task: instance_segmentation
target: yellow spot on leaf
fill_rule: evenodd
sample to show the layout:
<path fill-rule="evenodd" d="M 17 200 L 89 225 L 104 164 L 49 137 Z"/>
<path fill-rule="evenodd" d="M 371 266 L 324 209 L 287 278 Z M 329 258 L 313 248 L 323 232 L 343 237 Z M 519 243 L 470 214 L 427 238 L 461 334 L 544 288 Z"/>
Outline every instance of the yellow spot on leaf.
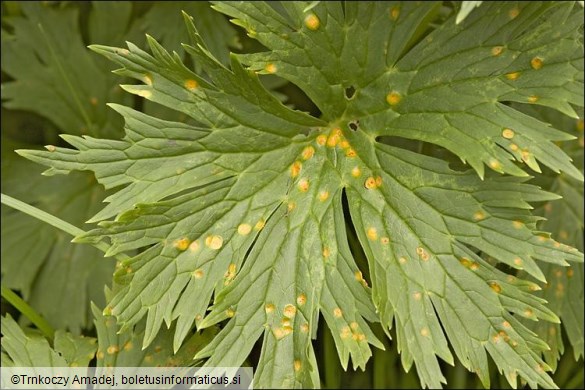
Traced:
<path fill-rule="evenodd" d="M 361 175 L 361 171 L 359 167 L 358 168 L 357 166 L 352 169 L 351 174 L 352 176 L 357 178 L 358 177 Z"/>
<path fill-rule="evenodd" d="M 270 303 L 269 303 L 265 305 L 265 309 L 266 313 L 270 313 L 274 312 L 275 308 L 275 305 Z"/>
<path fill-rule="evenodd" d="M 508 321 L 504 321 L 502 324 L 503 327 L 506 328 L 511 328 L 511 326 L 509 322 Z"/>
<path fill-rule="evenodd" d="M 486 218 L 486 217 L 485 213 L 481 211 L 477 211 L 473 216 L 473 219 L 477 221 L 480 221 Z"/>
<path fill-rule="evenodd" d="M 346 149 L 350 147 L 350 145 L 348 141 L 346 140 L 342 140 L 340 143 L 340 147 L 344 149 Z"/>
<path fill-rule="evenodd" d="M 490 159 L 489 164 L 490 167 L 495 170 L 500 170 L 501 168 L 501 163 L 498 161 L 494 159 Z"/>
<path fill-rule="evenodd" d="M 314 156 L 315 150 L 312 146 L 308 146 L 304 148 L 302 152 L 302 157 L 304 160 L 308 160 Z"/>
<path fill-rule="evenodd" d="M 235 312 L 232 308 L 226 310 L 226 316 L 229 318 L 231 318 L 235 316 Z"/>
<path fill-rule="evenodd" d="M 323 257 L 328 258 L 330 255 L 330 249 L 328 247 L 324 247 L 322 253 Z"/>
<path fill-rule="evenodd" d="M 297 204 L 293 201 L 289 201 L 291 202 L 288 202 L 287 208 L 289 212 L 290 212 L 295 209 L 296 205 Z"/>
<path fill-rule="evenodd" d="M 243 235 L 247 235 L 251 232 L 252 228 L 250 224 L 245 223 L 238 225 L 238 234 Z"/>
<path fill-rule="evenodd" d="M 395 6 L 390 9 L 390 18 L 395 21 L 397 20 L 400 14 L 400 7 L 396 6 Z"/>
<path fill-rule="evenodd" d="M 301 332 L 306 333 L 310 332 L 309 331 L 309 325 L 306 323 L 304 323 L 300 326 Z"/>
<path fill-rule="evenodd" d="M 491 54 L 494 56 L 499 56 L 503 51 L 503 46 L 496 46 L 491 49 Z"/>
<path fill-rule="evenodd" d="M 569 278 L 573 277 L 574 273 L 574 270 L 571 268 L 569 268 L 566 273 L 568 278 Z"/>
<path fill-rule="evenodd" d="M 387 245 L 389 242 L 390 241 L 388 237 L 381 237 L 380 241 L 381 241 L 382 244 Z"/>
<path fill-rule="evenodd" d="M 517 145 L 513 143 L 512 142 L 509 146 L 509 148 L 513 151 L 517 151 L 519 149 L 518 145 Z"/>
<path fill-rule="evenodd" d="M 377 231 L 377 229 L 373 227 L 370 227 L 367 231 L 367 235 L 369 239 L 373 241 L 377 240 L 378 236 Z"/>
<path fill-rule="evenodd" d="M 520 76 L 520 72 L 510 72 L 512 73 L 508 73 L 504 76 L 509 80 L 513 80 L 511 81 L 518 79 Z"/>
<path fill-rule="evenodd" d="M 305 26 L 310 30 L 315 31 L 320 27 L 320 20 L 315 14 L 311 13 L 305 17 L 304 22 Z"/>
<path fill-rule="evenodd" d="M 95 106 L 98 104 L 98 99 L 94 97 L 91 97 L 90 99 L 90 103 Z"/>
<path fill-rule="evenodd" d="M 425 337 L 429 336 L 429 332 L 430 333 L 428 328 L 425 327 L 421 329 L 420 334 L 424 337 Z"/>
<path fill-rule="evenodd" d="M 526 308 L 523 313 L 525 315 L 523 316 L 529 317 L 533 317 L 534 315 L 534 313 L 532 309 L 528 308 Z"/>
<path fill-rule="evenodd" d="M 521 258 L 518 257 L 513 260 L 513 261 L 515 265 L 519 267 L 522 266 L 523 262 Z"/>
<path fill-rule="evenodd" d="M 417 247 L 416 250 L 417 255 L 424 261 L 428 261 L 429 259 L 429 255 L 428 253 L 425 249 L 421 247 Z"/>
<path fill-rule="evenodd" d="M 530 96 L 527 99 L 529 103 L 534 103 L 538 101 L 539 100 L 538 96 L 534 95 Z"/>
<path fill-rule="evenodd" d="M 307 192 L 309 188 L 309 180 L 305 178 L 303 178 L 299 181 L 298 186 L 299 190 L 303 192 Z"/>
<path fill-rule="evenodd" d="M 531 67 L 536 70 L 542 68 L 543 64 L 543 60 L 539 57 L 534 57 L 531 61 Z"/>
<path fill-rule="evenodd" d="M 200 269 L 196 269 L 198 270 L 193 271 L 192 275 L 197 279 L 199 279 L 203 278 L 205 272 Z"/>
<path fill-rule="evenodd" d="M 261 219 L 255 224 L 254 229 L 258 231 L 259 231 L 263 229 L 265 225 L 265 220 L 263 219 Z"/>
<path fill-rule="evenodd" d="M 329 192 L 327 191 L 321 191 L 318 196 L 320 201 L 324 201 L 328 199 L 329 195 Z"/>
<path fill-rule="evenodd" d="M 414 294 L 413 292 L 413 298 L 418 301 L 421 300 L 422 296 L 423 295 L 419 292 L 415 292 Z"/>
<path fill-rule="evenodd" d="M 376 179 L 373 177 L 368 177 L 365 182 L 364 184 L 365 188 L 370 189 L 374 189 L 377 187 L 376 184 Z"/>
<path fill-rule="evenodd" d="M 405 264 L 407 261 L 405 257 L 400 257 L 398 260 L 400 264 Z"/>
<path fill-rule="evenodd" d="M 340 336 L 342 339 L 346 339 L 350 337 L 351 333 L 351 331 L 349 327 L 347 326 L 345 326 L 341 329 Z"/>
<path fill-rule="evenodd" d="M 301 370 L 302 366 L 302 364 L 300 360 L 296 359 L 295 361 L 294 359 L 294 369 L 297 373 L 298 372 Z"/>
<path fill-rule="evenodd" d="M 325 145 L 327 140 L 327 136 L 323 134 L 320 134 L 316 139 L 317 144 L 321 146 L 323 146 Z"/>
<path fill-rule="evenodd" d="M 520 229 L 525 225 L 520 221 L 516 220 L 512 222 L 513 225 L 515 229 Z"/>
<path fill-rule="evenodd" d="M 507 139 L 511 139 L 514 137 L 515 133 L 512 129 L 506 128 L 502 131 L 502 137 L 506 138 Z"/>
<path fill-rule="evenodd" d="M 343 317 L 342 316 L 342 310 L 338 307 L 334 309 L 333 312 L 334 317 L 339 318 Z"/>
<path fill-rule="evenodd" d="M 516 7 L 509 10 L 508 15 L 510 19 L 514 19 L 520 14 L 520 10 Z"/>
<path fill-rule="evenodd" d="M 191 79 L 187 79 L 184 84 L 185 88 L 191 91 L 193 91 L 197 89 L 198 88 L 198 84 L 196 80 Z"/>
<path fill-rule="evenodd" d="M 346 152 L 346 156 L 350 158 L 352 158 L 356 156 L 357 154 L 355 150 L 350 148 Z"/>
<path fill-rule="evenodd" d="M 297 310 L 295 306 L 291 304 L 287 304 L 284 308 L 283 311 L 284 315 L 289 318 L 294 318 L 295 315 Z"/>
<path fill-rule="evenodd" d="M 290 176 L 294 178 L 298 176 L 301 170 L 302 166 L 300 162 L 299 161 L 295 161 L 291 166 L 290 171 Z"/>
<path fill-rule="evenodd" d="M 126 351 L 128 351 L 132 349 L 133 347 L 133 343 L 130 341 L 128 341 L 124 344 L 123 349 Z"/>
<path fill-rule="evenodd" d="M 301 293 L 297 298 L 297 305 L 300 306 L 304 306 L 302 305 L 306 304 L 307 298 L 305 294 L 303 293 Z"/>
<path fill-rule="evenodd" d="M 338 143 L 340 139 L 340 136 L 337 134 L 333 132 L 334 133 L 331 133 L 327 139 L 327 146 L 332 148 L 336 146 Z"/>
<path fill-rule="evenodd" d="M 54 152 L 56 151 L 56 147 L 52 145 L 46 145 L 45 148 L 50 152 Z"/>
<path fill-rule="evenodd" d="M 273 328 L 272 331 L 276 339 L 279 340 L 283 338 L 288 334 L 291 332 L 287 333 L 282 327 L 276 327 L 278 328 Z M 289 328 L 291 327 L 286 327 Z"/>
<path fill-rule="evenodd" d="M 266 63 L 265 70 L 266 72 L 272 74 L 276 73 L 277 69 L 277 67 L 276 65 L 272 63 L 268 63 L 267 65 Z"/>
<path fill-rule="evenodd" d="M 402 99 L 402 97 L 399 92 L 393 91 L 386 96 L 387 103 L 392 106 L 399 104 Z"/>
<path fill-rule="evenodd" d="M 107 353 L 111 355 L 115 354 L 115 353 L 119 352 L 119 346 L 117 345 L 112 345 L 107 348 Z"/>
<path fill-rule="evenodd" d="M 206 246 L 214 250 L 217 250 L 221 248 L 223 244 L 223 239 L 221 236 L 217 235 L 211 235 L 213 236 L 208 236 L 205 241 Z"/>
<path fill-rule="evenodd" d="M 182 238 L 174 241 L 173 246 L 182 251 L 186 250 L 189 246 L 190 242 L 187 238 Z"/>
<path fill-rule="evenodd" d="M 197 252 L 199 250 L 200 246 L 198 241 L 193 241 L 189 246 L 189 250 L 192 252 Z"/>
<path fill-rule="evenodd" d="M 501 286 L 496 282 L 492 281 L 493 282 L 489 282 L 489 285 L 492 290 L 497 293 L 500 293 L 502 290 Z"/>

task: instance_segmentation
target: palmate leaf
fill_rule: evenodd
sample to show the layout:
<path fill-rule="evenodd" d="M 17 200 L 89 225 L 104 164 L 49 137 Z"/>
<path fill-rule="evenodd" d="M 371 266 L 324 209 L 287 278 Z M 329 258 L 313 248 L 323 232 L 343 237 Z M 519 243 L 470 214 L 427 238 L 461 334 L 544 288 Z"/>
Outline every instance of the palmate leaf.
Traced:
<path fill-rule="evenodd" d="M 2 282 L 6 287 L 19 290 L 24 298 L 56 328 L 68 329 L 75 333 L 91 326 L 91 312 L 88 301 L 94 300 L 105 306 L 103 287 L 111 278 L 115 263 L 109 259 L 104 260 L 102 255 L 97 249 L 86 246 L 75 246 L 70 243 L 71 237 L 43 222 L 2 205 Z M 34 164 L 21 158 L 12 151 L 18 147 L 32 147 L 30 144 L 15 143 L 2 137 L 2 191 L 54 214 L 69 222 L 79 226 L 99 209 L 99 202 L 104 199 L 103 191 L 92 176 L 86 173 L 77 172 L 71 176 L 48 178 L 40 176 L 41 170 Z M 63 312 L 63 307 L 69 308 Z"/>
<path fill-rule="evenodd" d="M 106 101 L 130 104 L 133 98 L 119 89 L 120 77 L 109 74 L 107 61 L 88 52 L 81 38 L 86 26 L 89 41 L 113 45 L 138 38 L 138 26 L 147 25 L 152 16 L 169 7 L 155 4 L 143 19 L 133 22 L 131 17 L 133 6 L 130 2 L 93 2 L 85 25 L 79 25 L 79 10 L 76 4 L 56 7 L 48 3 L 19 3 L 23 15 L 6 17 L 5 22 L 12 30 L 2 32 L 2 70 L 14 79 L 2 84 L 2 96 L 4 107 L 32 111 L 51 121 L 63 132 L 108 137 L 118 137 L 123 123 L 117 114 L 105 106 Z M 2 273 L 5 284 L 16 289 L 56 327 L 69 329 L 75 332 L 91 325 L 90 300 L 103 305 L 103 286 L 111 277 L 113 265 L 110 261 L 99 261 L 101 254 L 93 248 L 72 246 L 66 236 L 50 227 L 3 206 L 2 241 Z M 17 157 L 13 152 L 16 147 L 9 137 L 23 132 L 13 124 L 3 122 L 2 159 L 2 190 L 18 198 L 50 211 L 79 226 L 95 213 L 104 196 L 102 190 L 93 179 L 81 174 L 64 177 L 45 178 L 38 176 L 38 167 Z M 198 10 L 199 20 L 206 33 L 214 38 L 214 49 L 218 52 L 227 52 L 226 40 L 232 40 L 234 33 L 223 35 L 226 31 L 231 31 L 224 17 L 211 9 L 207 3 L 200 3 L 188 9 Z M 181 22 L 180 9 L 170 7 L 174 17 L 156 25 L 169 36 L 186 35 L 187 30 Z M 223 26 L 222 30 L 212 32 L 210 25 Z M 46 144 L 51 137 L 47 130 L 43 136 Z M 62 306 L 71 308 L 63 314 Z M 17 145 L 22 148 L 33 145 Z"/>
<path fill-rule="evenodd" d="M 172 342 L 172 330 L 165 330 L 161 331 L 151 346 L 145 349 L 139 348 L 144 332 L 144 320 L 133 329 L 119 334 L 115 318 L 103 315 L 101 311 L 92 302 L 92 310 L 97 332 L 97 338 L 78 336 L 59 330 L 55 332 L 54 348 L 43 337 L 30 332 L 26 333 L 10 316 L 2 317 L 2 365 L 20 367 L 87 367 L 92 359 L 97 358 L 97 367 L 130 367 L 191 366 L 194 362 L 192 358 L 195 353 L 208 343 L 217 332 L 214 327 L 199 334 L 191 335 L 178 352 L 173 353 Z"/>
<path fill-rule="evenodd" d="M 54 348 L 50 346 L 48 341 L 41 336 L 33 334 L 26 334 L 8 314 L 6 317 L 2 317 L 2 365 L 20 367 L 61 367 L 76 366 L 85 367 L 94 356 L 96 351 L 96 340 L 90 337 L 76 336 L 59 330 L 55 333 Z"/>
<path fill-rule="evenodd" d="M 551 264 L 543 265 L 542 269 L 547 278 L 547 283 L 538 294 L 549 302 L 549 306 L 560 318 L 568 340 L 572 346 L 575 360 L 584 355 L 584 325 L 582 320 L 584 316 L 583 263 L 573 265 L 567 269 Z M 562 196 L 562 200 L 543 204 L 534 212 L 545 217 L 546 221 L 541 225 L 542 229 L 550 232 L 562 242 L 583 251 L 583 184 L 565 175 L 555 175 L 548 171 L 539 178 L 539 185 Z M 577 167 L 583 168 L 583 119 L 576 120 L 561 115 L 557 112 L 541 107 L 537 109 L 533 106 L 523 107 L 525 112 L 568 132 L 577 136 L 578 140 L 562 145 L 567 154 L 573 158 Z M 545 360 L 553 369 L 557 367 L 557 362 L 565 348 L 561 334 L 561 325 L 542 322 L 532 322 L 527 325 L 544 339 L 551 349 L 544 352 Z"/>
<path fill-rule="evenodd" d="M 320 3 L 305 13 L 306 4 L 284 3 L 278 7 L 259 2 L 219 3 L 214 7 L 232 16 L 272 52 L 232 57 L 228 70 L 208 52 L 188 16 L 191 44 L 184 47 L 211 78 L 204 81 L 150 38 L 151 55 L 130 44 L 127 49 L 96 46 L 92 49 L 124 66 L 118 73 L 144 81 L 144 85 L 123 86 L 125 90 L 189 115 L 199 126 L 160 120 L 122 106 L 112 105 L 126 120 L 126 138 L 117 141 L 64 135 L 77 150 L 58 148 L 51 152 L 19 151 L 24 156 L 49 166 L 52 173 L 91 169 L 107 188 L 123 186 L 92 220 L 101 226 L 77 241 L 112 240 L 109 255 L 135 249 L 143 251 L 120 267 L 116 279 L 123 285 L 106 308 L 125 330 L 147 315 L 143 346 L 150 346 L 164 320 L 169 325 L 176 319 L 175 350 L 194 325 L 202 329 L 229 318 L 223 330 L 195 357 L 206 358 L 209 366 L 240 366 L 258 339 L 264 337 L 254 385 L 261 387 L 320 386 L 311 339 L 316 336 L 319 313 L 331 329 L 343 366 L 364 367 L 371 354 L 370 345 L 381 346 L 367 324 L 379 320 L 387 330 L 396 322 L 397 344 L 406 370 L 415 362 L 422 386 L 439 387 L 443 381 L 437 356 L 452 364 L 450 345 L 461 362 L 489 385 L 487 352 L 514 387 L 519 374 L 530 386 L 554 387 L 540 354 L 547 346 L 517 318 L 559 320 L 533 293 L 539 286 L 500 271 L 477 255 L 478 250 L 513 268 L 521 269 L 540 280 L 545 279 L 535 259 L 561 265 L 582 260 L 582 254 L 539 233 L 529 202 L 559 198 L 527 183 L 525 178 L 483 172 L 484 162 L 495 170 L 521 176 L 528 175 L 510 160 L 517 158 L 537 170 L 536 159 L 554 169 L 582 178 L 567 156 L 551 140 L 572 138 L 499 102 L 537 97 L 537 102 L 573 114 L 569 103 L 582 105 L 582 54 L 573 39 L 583 15 L 570 4 L 485 5 L 474 12 L 462 23 L 455 26 L 454 17 L 419 42 L 438 5 L 406 3 Z M 322 110 L 321 120 L 286 108 L 261 86 L 253 69 L 280 75 L 299 85 Z M 409 137 L 442 145 L 470 164 L 477 172 L 454 170 L 444 161 L 383 143 L 378 136 Z M 347 243 L 344 219 L 350 218 L 369 262 L 372 290 L 356 265 Z M 349 215 L 343 215 L 344 197 L 349 205 Z M 506 78 L 509 72 L 520 72 L 521 77 Z M 245 70 L 239 58 L 253 68 Z"/>

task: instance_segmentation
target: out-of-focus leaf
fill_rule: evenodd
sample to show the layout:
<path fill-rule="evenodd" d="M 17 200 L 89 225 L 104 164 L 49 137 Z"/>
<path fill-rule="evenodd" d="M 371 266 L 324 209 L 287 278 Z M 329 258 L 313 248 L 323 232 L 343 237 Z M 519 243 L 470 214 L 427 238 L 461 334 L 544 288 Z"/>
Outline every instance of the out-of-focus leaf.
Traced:
<path fill-rule="evenodd" d="M 56 328 L 70 329 L 75 333 L 91 325 L 90 299 L 104 305 L 103 285 L 110 282 L 114 266 L 112 259 L 103 259 L 103 253 L 92 247 L 71 244 L 71 237 L 44 223 L 2 205 L 2 270 L 3 284 L 9 288 L 20 290 L 24 298 Z M 2 147 L 2 192 L 43 209 L 77 226 L 81 226 L 98 209 L 104 197 L 103 193 L 91 175 L 77 173 L 72 176 L 51 178 L 41 176 L 38 167 L 18 157 L 12 150 L 19 145 L 3 138 Z"/>
<path fill-rule="evenodd" d="M 183 53 L 182 43 L 189 43 L 188 31 L 181 16 L 181 11 L 193 16 L 195 25 L 208 46 L 210 52 L 224 64 L 228 64 L 230 48 L 240 48 L 237 33 L 224 16 L 210 8 L 209 1 L 175 1 L 173 2 L 154 2 L 151 9 L 144 16 L 141 28 L 157 40 L 170 51 L 175 51 L 179 53 Z"/>

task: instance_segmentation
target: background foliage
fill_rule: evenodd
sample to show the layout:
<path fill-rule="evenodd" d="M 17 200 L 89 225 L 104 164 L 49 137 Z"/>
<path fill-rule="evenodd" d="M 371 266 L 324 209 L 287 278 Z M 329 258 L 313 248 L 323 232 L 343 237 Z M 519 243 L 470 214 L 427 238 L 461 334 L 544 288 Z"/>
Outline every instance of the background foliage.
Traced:
<path fill-rule="evenodd" d="M 352 94 L 348 85 L 328 85 L 329 79 L 351 69 L 323 68 L 319 75 L 298 73 L 286 67 L 303 57 L 319 63 L 334 64 L 336 60 L 319 51 L 323 42 L 301 46 L 307 52 L 295 59 L 295 50 L 271 36 L 276 28 L 270 23 L 256 23 L 248 17 L 257 11 L 219 3 L 217 7 L 237 20 L 247 31 L 234 28 L 225 17 L 202 2 L 142 3 L 116 2 L 75 3 L 61 2 L 29 3 L 7 2 L 2 4 L 2 191 L 88 231 L 92 226 L 84 223 L 102 209 L 102 201 L 116 190 L 104 191 L 92 174 L 82 172 L 46 177 L 40 175 L 42 169 L 12 152 L 17 149 L 34 149 L 41 145 L 67 146 L 57 134 L 88 135 L 97 138 L 120 139 L 123 135 L 123 119 L 104 103 L 118 103 L 155 117 L 196 126 L 195 120 L 185 114 L 123 92 L 119 85 L 128 83 L 133 71 L 110 73 L 112 63 L 86 49 L 89 44 L 122 47 L 127 40 L 147 50 L 144 32 L 155 38 L 169 53 L 173 51 L 206 82 L 221 69 L 204 63 L 205 53 L 187 53 L 179 43 L 201 39 L 219 63 L 229 66 L 229 51 L 244 53 L 240 61 L 260 73 L 260 81 L 279 100 L 326 120 L 338 117 L 341 107 L 349 117 L 373 110 L 342 98 Z M 100 312 L 114 295 L 103 287 L 120 288 L 110 275 L 117 269 L 117 282 L 123 284 L 125 270 L 91 246 L 70 244 L 71 237 L 56 228 L 2 205 L 2 285 L 17 292 L 58 331 L 47 341 L 31 328 L 25 316 L 18 317 L 20 327 L 12 318 L 19 314 L 3 302 L 2 364 L 47 364 L 34 359 L 50 356 L 52 364 L 108 364 L 108 358 L 127 365 L 192 364 L 191 357 L 212 339 L 219 329 L 214 325 L 202 333 L 191 332 L 189 328 L 155 331 L 143 320 L 118 336 L 114 319 Z M 507 106 L 524 112 L 574 136 L 575 140 L 544 145 L 549 140 L 568 140 L 564 134 L 541 128 L 542 133 L 525 131 L 527 145 L 536 150 L 534 158 L 519 157 L 532 169 L 543 172 L 531 182 L 562 196 L 562 200 L 542 202 L 534 212 L 546 218 L 537 229 L 550 232 L 558 241 L 583 250 L 583 189 L 578 172 L 560 153 L 559 146 L 583 172 L 583 121 L 569 117 L 576 108 L 581 119 L 578 94 L 571 85 L 563 85 L 564 92 L 544 104 L 554 108 L 522 104 L 527 97 L 507 90 Z M 562 324 L 521 320 L 551 347 L 542 353 L 545 361 L 555 372 L 553 378 L 559 387 L 583 387 L 583 264 L 567 268 L 542 262 L 538 264 L 548 282 L 538 294 L 549 302 L 548 307 L 562 320 Z M 380 325 L 372 324 L 372 332 L 387 350 L 372 349 L 373 356 L 363 372 L 342 372 L 333 337 L 326 326 L 320 326 L 314 347 L 323 387 L 419 387 L 415 368 L 405 375 L 395 342 L 387 340 Z M 454 131 L 450 137 L 426 135 L 388 138 L 383 142 L 457 164 L 447 149 L 465 159 L 482 176 L 500 149 L 475 150 L 448 143 L 459 135 Z M 403 15 L 409 13 L 424 26 L 403 43 L 408 51 L 455 13 L 459 5 L 447 2 L 416 9 L 402 8 Z M 454 367 L 440 362 L 449 387 L 481 387 L 480 381 L 456 361 Z M 529 47 L 538 43 L 562 57 L 566 48 L 540 32 L 523 35 L 519 42 Z M 459 76 L 435 74 L 431 72 L 419 82 L 432 88 L 427 100 L 448 102 L 449 91 L 433 87 L 444 78 Z M 455 35 L 435 44 L 444 48 L 436 69 L 458 69 L 448 63 L 455 58 L 464 66 L 455 52 Z M 347 225 L 349 248 L 361 270 L 367 270 L 367 259 L 354 229 Z M 579 52 L 568 63 L 582 74 L 582 24 L 566 24 L 560 33 L 570 35 L 579 30 Z M 426 52 L 420 44 L 403 63 L 403 69 L 420 67 Z M 181 9 L 191 16 L 201 38 L 191 36 L 183 21 Z M 377 66 L 374 61 L 354 86 L 366 88 Z M 510 386 L 490 363 L 489 375 L 493 386 Z M 538 91 L 529 68 L 523 81 L 526 91 Z M 495 169 L 517 174 L 521 169 L 506 160 L 506 165 Z M 526 8 L 527 22 L 537 19 L 540 7 Z M 379 125 L 380 118 L 373 116 L 361 121 L 361 127 Z M 499 8 L 482 5 L 471 18 L 483 9 L 486 14 Z M 246 362 L 258 362 L 258 345 Z M 297 5 L 297 12 L 311 12 L 307 4 Z M 549 81 L 560 69 L 546 68 Z M 273 76 L 269 64 L 276 64 L 280 78 Z M 348 64 L 355 52 L 340 55 Z M 263 56 L 261 43 L 273 51 Z M 146 334 L 148 349 L 139 351 Z M 499 265 L 506 273 L 517 273 L 512 268 Z M 494 25 L 504 35 L 514 33 Z M 325 13 L 322 3 L 313 10 Z M 360 27 L 351 33 L 359 40 Z M 552 169 L 538 167 L 537 159 Z M 496 265 L 495 260 L 485 256 L 484 261 Z M 137 245 L 124 253 L 134 255 Z M 401 125 L 416 127 L 414 120 Z M 391 331 L 393 341 L 402 337 Z M 542 32 L 553 27 L 543 23 Z M 557 18 L 568 16 L 557 10 Z M 535 267 L 528 272 L 538 277 Z M 464 84 L 457 93 L 466 93 Z M 179 332 L 187 339 L 176 339 Z M 436 122 L 429 117 L 425 125 Z M 521 270 L 517 276 L 528 278 Z M 464 120 L 454 115 L 452 121 Z"/>

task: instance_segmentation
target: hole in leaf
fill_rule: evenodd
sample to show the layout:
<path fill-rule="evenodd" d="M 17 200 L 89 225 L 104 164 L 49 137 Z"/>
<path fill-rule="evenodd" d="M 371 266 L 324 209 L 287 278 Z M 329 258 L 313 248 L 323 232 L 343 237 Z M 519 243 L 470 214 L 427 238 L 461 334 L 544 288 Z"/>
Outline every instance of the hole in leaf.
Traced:
<path fill-rule="evenodd" d="M 348 122 L 348 127 L 353 131 L 357 131 L 359 127 L 359 120 L 355 119 L 357 120 L 355 120 Z"/>
<path fill-rule="evenodd" d="M 307 112 L 311 115 L 317 118 L 321 117 L 321 111 L 301 88 L 292 83 L 286 83 L 285 85 L 274 90 L 283 94 L 288 98 L 286 102 L 287 105 L 290 105 L 296 109 L 302 111 Z"/>
<path fill-rule="evenodd" d="M 353 86 L 348 86 L 350 87 L 345 88 L 345 95 L 346 99 L 350 100 L 351 99 L 354 97 L 356 90 Z"/>
<path fill-rule="evenodd" d="M 469 165 L 462 163 L 461 159 L 449 150 L 436 144 L 397 136 L 382 136 L 375 138 L 378 142 L 392 146 L 402 148 L 416 153 L 434 157 L 443 160 L 448 163 L 450 168 L 457 171 L 466 171 L 470 169 Z"/>

